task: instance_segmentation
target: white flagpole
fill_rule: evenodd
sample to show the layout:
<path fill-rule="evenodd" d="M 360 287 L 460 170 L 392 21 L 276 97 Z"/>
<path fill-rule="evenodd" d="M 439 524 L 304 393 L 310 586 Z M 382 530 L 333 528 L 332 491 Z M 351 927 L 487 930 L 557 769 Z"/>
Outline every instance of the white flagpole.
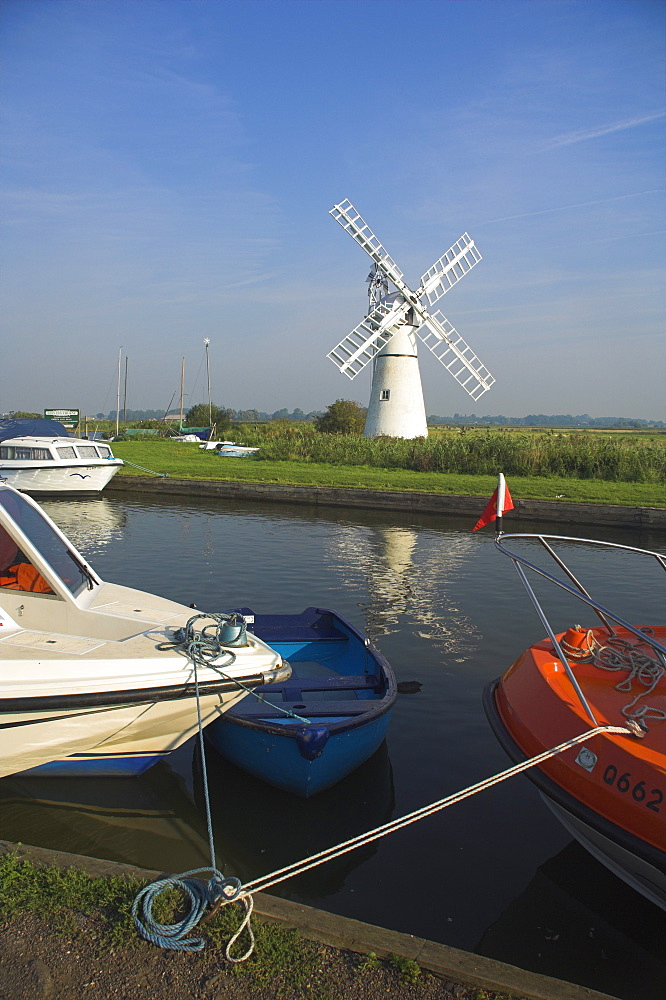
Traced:
<path fill-rule="evenodd" d="M 502 530 L 502 519 L 505 503 L 505 479 L 503 474 L 499 472 L 498 477 L 497 495 L 496 508 L 496 519 L 495 526 L 496 534 L 501 534 Z"/>

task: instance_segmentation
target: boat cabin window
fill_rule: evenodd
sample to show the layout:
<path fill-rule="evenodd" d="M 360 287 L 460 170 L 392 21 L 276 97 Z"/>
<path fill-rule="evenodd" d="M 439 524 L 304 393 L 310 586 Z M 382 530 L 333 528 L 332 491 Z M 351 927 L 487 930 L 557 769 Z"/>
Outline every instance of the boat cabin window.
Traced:
<path fill-rule="evenodd" d="M 113 457 L 111 449 L 107 446 L 102 445 L 98 445 L 97 448 L 101 458 L 105 458 L 108 459 Z"/>
<path fill-rule="evenodd" d="M 59 458 L 64 459 L 76 459 L 77 455 L 74 447 L 69 446 L 61 447 L 56 448 Z"/>
<path fill-rule="evenodd" d="M 80 458 L 91 458 L 97 460 L 99 456 L 95 447 L 91 445 L 79 445 L 77 450 Z"/>
<path fill-rule="evenodd" d="M 0 587 L 10 589 L 36 593 L 53 593 L 52 589 L 36 568 L 20 550 L 17 544 L 8 533 L 5 528 L 0 525 Z"/>
<path fill-rule="evenodd" d="M 27 502 L 23 496 L 7 491 L 0 491 L 0 505 L 13 521 L 18 526 L 72 594 L 76 596 L 90 584 L 89 573 L 40 511 Z M 10 533 L 0 525 L 0 564 L 6 558 L 20 560 L 6 563 L 4 569 L 0 569 L 0 587 L 7 586 L 16 589 L 47 593 L 53 592 L 47 583 L 46 589 L 36 590 L 42 585 L 36 580 L 34 586 L 27 586 L 37 572 Z M 16 566 L 25 566 L 29 568 L 15 571 L 16 583 L 1 581 L 11 575 L 8 571 Z"/>
<path fill-rule="evenodd" d="M 42 461 L 53 460 L 53 456 L 49 450 L 44 448 L 37 448 L 10 446 L 0 446 L 0 459 L 13 460 L 17 459 L 22 460 L 31 460 Z"/>

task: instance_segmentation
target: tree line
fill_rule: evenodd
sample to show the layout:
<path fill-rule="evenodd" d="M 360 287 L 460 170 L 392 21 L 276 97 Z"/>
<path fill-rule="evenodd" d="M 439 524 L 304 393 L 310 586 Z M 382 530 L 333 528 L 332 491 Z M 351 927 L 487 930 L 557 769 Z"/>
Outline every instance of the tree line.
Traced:
<path fill-rule="evenodd" d="M 289 411 L 286 407 L 270 413 L 253 409 L 239 409 L 227 408 L 213 404 L 199 403 L 189 409 L 183 420 L 185 426 L 207 426 L 213 422 L 219 431 L 235 423 L 260 423 L 281 420 L 312 423 L 322 430 L 331 429 L 335 423 L 337 432 L 354 433 L 359 426 L 362 433 L 366 410 L 357 403 L 347 400 L 338 400 L 323 411 L 304 411 L 299 408 Z M 429 426 L 447 425 L 460 426 L 497 426 L 571 428 L 638 429 L 665 429 L 666 422 L 618 416 L 593 417 L 588 414 L 575 415 L 567 414 L 530 414 L 519 418 L 502 415 L 488 416 L 455 413 L 451 416 L 428 415 L 427 420 Z M 121 411 L 122 422 L 153 421 L 179 422 L 180 414 L 151 409 L 129 409 Z M 17 410 L 8 416 L 41 418 L 44 414 Z M 107 414 L 99 412 L 94 415 L 94 419 L 116 421 L 116 411 L 112 410 Z"/>

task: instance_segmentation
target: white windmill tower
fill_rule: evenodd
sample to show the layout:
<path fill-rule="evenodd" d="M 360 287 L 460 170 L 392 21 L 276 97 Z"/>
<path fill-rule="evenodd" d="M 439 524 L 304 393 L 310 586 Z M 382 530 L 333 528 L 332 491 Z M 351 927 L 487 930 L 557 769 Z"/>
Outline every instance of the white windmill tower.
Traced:
<path fill-rule="evenodd" d="M 427 423 L 417 355 L 417 336 L 475 401 L 494 384 L 495 379 L 451 324 L 439 310 L 429 313 L 422 300 L 432 306 L 480 260 L 482 256 L 466 232 L 423 276 L 416 292 L 411 291 L 403 279 L 403 274 L 348 199 L 331 208 L 330 214 L 373 259 L 374 265 L 369 277 L 369 312 L 365 319 L 327 355 L 351 380 L 372 360 L 373 364 L 372 388 L 364 433 L 366 437 L 387 436 L 406 438 L 427 436 Z M 397 291 L 389 293 L 389 282 Z"/>

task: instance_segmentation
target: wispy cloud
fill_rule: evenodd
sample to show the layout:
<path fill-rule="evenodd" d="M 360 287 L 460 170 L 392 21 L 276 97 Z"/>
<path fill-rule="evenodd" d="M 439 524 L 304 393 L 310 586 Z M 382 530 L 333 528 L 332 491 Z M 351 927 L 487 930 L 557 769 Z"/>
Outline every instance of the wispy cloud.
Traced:
<path fill-rule="evenodd" d="M 561 134 L 545 142 L 543 148 L 550 149 L 592 139 L 615 132 L 624 130 L 663 118 L 666 112 L 662 111 L 653 114 L 635 118 L 625 119 L 593 128 L 581 129 Z"/>
<path fill-rule="evenodd" d="M 600 204 L 653 194 L 662 193 L 664 189 L 661 188 L 620 195 L 613 197 L 563 205 L 540 210 L 532 212 L 522 213 L 486 220 L 475 225 L 477 226 L 491 224 L 529 217 L 537 216 L 574 209 L 588 207 Z"/>

